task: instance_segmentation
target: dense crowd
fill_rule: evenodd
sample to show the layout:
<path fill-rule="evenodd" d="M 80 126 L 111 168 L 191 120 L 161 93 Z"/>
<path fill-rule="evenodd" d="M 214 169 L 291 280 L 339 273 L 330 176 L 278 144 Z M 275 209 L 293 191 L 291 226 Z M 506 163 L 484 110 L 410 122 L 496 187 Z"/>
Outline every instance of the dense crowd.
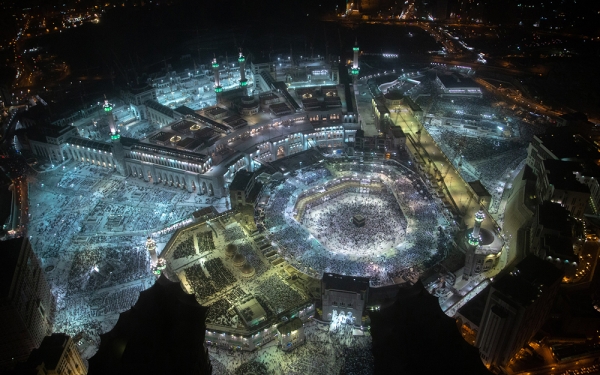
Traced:
<path fill-rule="evenodd" d="M 498 138 L 477 137 L 471 136 L 467 137 L 459 132 L 442 127 L 431 129 L 430 133 L 442 150 L 448 157 L 465 181 L 471 181 L 480 180 L 492 196 L 490 211 L 495 212 L 502 196 L 504 184 L 501 180 L 506 180 L 509 173 L 519 166 L 519 165 L 527 156 L 526 144 L 521 141 L 496 139 Z"/>
<path fill-rule="evenodd" d="M 255 270 L 255 278 L 261 275 L 268 270 L 268 266 L 263 262 L 256 252 L 252 246 L 248 241 L 245 240 L 238 243 L 238 252 L 244 256 L 248 264 L 250 264 Z"/>
<path fill-rule="evenodd" d="M 276 275 L 271 275 L 258 281 L 254 289 L 254 293 L 263 296 L 266 303 L 270 305 L 272 310 L 276 315 L 298 305 L 303 299 L 303 298 L 297 291 L 293 289 Z"/>
<path fill-rule="evenodd" d="M 99 296 L 93 298 L 91 302 L 93 316 L 106 315 L 116 313 L 120 313 L 129 309 L 133 306 L 139 297 L 139 293 L 144 290 L 139 284 L 129 288 L 125 288 L 109 293 L 104 293 Z"/>
<path fill-rule="evenodd" d="M 212 295 L 217 292 L 216 288 L 212 285 L 211 280 L 205 274 L 200 264 L 195 264 L 185 269 L 185 275 L 186 279 L 190 285 L 194 292 L 200 300 L 206 299 Z"/>
<path fill-rule="evenodd" d="M 373 285 L 389 283 L 395 278 L 401 276 L 405 270 L 411 269 L 411 272 L 417 272 L 441 250 L 438 242 L 439 228 L 443 220 L 440 212 L 426 186 L 412 171 L 397 167 L 385 165 L 356 165 L 349 163 L 331 166 L 337 176 L 355 176 L 359 174 L 377 173 L 390 193 L 390 199 L 395 199 L 401 208 L 393 208 L 404 214 L 408 223 L 403 239 L 393 251 L 382 256 L 371 256 L 358 253 L 351 257 L 334 255 L 317 239 L 312 237 L 305 227 L 293 219 L 291 212 L 298 186 L 288 181 L 282 183 L 271 192 L 271 198 L 265 212 L 264 226 L 268 229 L 267 236 L 276 243 L 285 259 L 303 271 L 319 278 L 324 271 L 350 275 L 370 276 Z M 343 239 L 343 234 L 337 232 L 341 227 L 337 223 L 322 222 L 323 227 L 327 226 L 330 231 L 321 233 L 325 243 L 326 237 Z M 348 217 L 343 218 L 348 225 L 344 228 L 350 232 L 362 229 L 349 222 L 352 215 L 346 210 Z M 330 200 L 321 204 L 324 209 L 337 210 L 335 200 Z M 386 218 L 393 216 L 384 211 L 377 214 Z M 366 220 L 371 220 L 370 215 Z"/>
<path fill-rule="evenodd" d="M 317 373 L 326 374 L 369 375 L 373 373 L 373 357 L 370 351 L 371 343 L 370 337 L 357 333 L 352 325 L 344 325 L 335 332 L 327 325 L 307 321 L 305 325 L 306 340 L 290 352 L 283 352 L 277 346 L 277 341 L 269 342 L 260 350 L 251 353 L 224 351 L 214 347 L 209 349 L 214 375 L 249 374 L 275 374 L 300 375 Z"/>
<path fill-rule="evenodd" d="M 310 169 L 304 170 L 299 172 L 295 178 L 301 181 L 306 185 L 310 185 L 320 180 L 332 176 L 328 169 L 322 168 L 311 167 Z"/>
<path fill-rule="evenodd" d="M 237 315 L 231 316 L 227 313 L 232 307 L 228 300 L 224 298 L 221 298 L 209 306 L 206 318 L 206 323 L 210 324 L 214 324 L 223 326 L 234 327 L 237 325 Z"/>
<path fill-rule="evenodd" d="M 363 256 L 374 255 L 399 243 L 403 239 L 406 226 L 406 221 L 397 203 L 391 194 L 368 188 L 348 188 L 323 197 L 318 201 L 307 204 L 305 213 L 301 221 L 323 245 L 333 252 Z M 365 225 L 359 228 L 351 219 L 356 215 L 360 215 L 365 218 Z"/>
<path fill-rule="evenodd" d="M 214 258 L 205 262 L 204 265 L 210 276 L 212 281 L 214 284 L 216 289 L 220 290 L 236 282 L 236 280 L 232 273 L 225 267 L 221 259 L 222 258 Z"/>
<path fill-rule="evenodd" d="M 241 227 L 237 224 L 233 224 L 235 225 L 230 225 L 226 227 L 223 231 L 223 235 L 225 243 L 226 242 L 232 242 L 246 237 Z"/>
<path fill-rule="evenodd" d="M 184 240 L 177 244 L 175 249 L 173 252 L 173 258 L 176 259 L 191 256 L 196 254 L 196 251 L 194 245 L 193 237 L 190 236 L 190 237 Z"/>
<path fill-rule="evenodd" d="M 198 235 L 198 246 L 201 253 L 206 251 L 210 251 L 215 249 L 214 239 L 213 236 L 213 232 L 211 231 L 207 231 L 199 234 Z"/>
<path fill-rule="evenodd" d="M 86 290 L 94 290 L 136 280 L 148 275 L 150 265 L 148 256 L 146 250 L 140 246 L 133 246 L 130 244 L 124 244 L 125 246 L 129 245 L 126 253 L 122 248 L 118 248 L 111 246 L 89 246 L 75 253 L 69 273 L 68 284 L 67 288 L 69 294 L 75 293 Z"/>

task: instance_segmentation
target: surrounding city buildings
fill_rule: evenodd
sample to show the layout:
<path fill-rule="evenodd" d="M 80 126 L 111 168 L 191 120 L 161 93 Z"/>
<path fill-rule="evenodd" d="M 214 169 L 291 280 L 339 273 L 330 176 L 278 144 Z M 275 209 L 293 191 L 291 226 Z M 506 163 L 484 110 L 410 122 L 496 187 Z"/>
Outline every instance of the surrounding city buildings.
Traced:
<path fill-rule="evenodd" d="M 29 357 L 23 367 L 23 371 L 31 369 L 35 369 L 35 373 L 41 375 L 87 375 L 87 367 L 84 363 L 77 348 L 76 344 L 70 336 L 60 333 L 54 333 L 44 338 L 40 346 L 32 351 Z"/>
<path fill-rule="evenodd" d="M 55 309 L 55 299 L 45 278 L 43 269 L 27 238 L 20 238 L 4 241 L 2 246 L 4 258 L 2 265 L 0 315 L 3 328 L 3 338 L 0 342 L 0 368 L 8 368 L 15 363 L 27 359 L 31 350 L 38 347 L 46 336 L 51 334 L 54 321 Z"/>
<path fill-rule="evenodd" d="M 270 362 L 273 347 L 318 365 L 317 355 L 354 358 L 367 351 L 365 332 L 371 330 L 376 373 L 388 365 L 397 370 L 457 371 L 473 374 L 511 370 L 545 323 L 552 307 L 577 306 L 578 311 L 561 322 L 565 333 L 589 337 L 577 355 L 572 347 L 550 346 L 553 357 L 558 363 L 596 352 L 594 309 L 600 311 L 597 295 L 569 297 L 568 283 L 582 289 L 593 282 L 598 248 L 592 224 L 600 211 L 599 132 L 583 112 L 561 114 L 527 92 L 524 82 L 499 72 L 522 69 L 465 43 L 477 33 L 503 34 L 499 27 L 487 23 L 499 8 L 493 2 L 360 0 L 336 10 L 335 17 L 358 34 L 364 23 L 401 23 L 411 19 L 407 39 L 418 29 L 438 41 L 424 63 L 409 64 L 410 54 L 371 50 L 370 41 L 338 34 L 341 54 L 316 55 L 305 37 L 304 56 L 286 48 L 242 49 L 236 39 L 233 59 L 210 52 L 211 57 L 184 55 L 176 71 L 164 58 L 161 72 L 138 75 L 131 56 L 131 70 L 115 62 L 123 77 L 134 72 L 117 97 L 86 107 L 81 81 L 78 89 L 83 108 L 58 120 L 38 94 L 5 118 L 8 148 L 2 153 L 37 167 L 35 180 L 17 181 L 15 170 L 3 170 L 12 182 L 11 230 L 9 236 L 24 235 L 6 253 L 1 317 L 10 326 L 1 353 L 0 369 L 29 357 L 28 364 L 45 374 L 84 374 L 88 371 L 77 346 L 89 359 L 94 339 L 82 340 L 88 329 L 101 336 L 100 349 L 90 360 L 90 374 L 153 371 L 204 374 L 227 365 L 238 372 L 267 373 L 244 365 Z M 312 231 L 301 218 L 310 208 L 348 193 L 371 199 L 383 191 L 405 216 L 393 241 L 378 233 L 377 254 L 356 256 L 360 239 L 335 249 L 324 247 L 335 223 L 325 223 L 325 232 Z M 27 231 L 28 205 L 27 182 L 43 189 L 45 182 L 58 203 L 46 212 L 49 217 L 68 204 L 80 182 L 78 214 L 98 210 L 73 224 L 68 241 L 49 244 L 50 235 L 61 235 L 59 219 L 36 225 L 36 251 L 43 255 L 44 269 L 32 250 Z M 508 0 L 506 24 L 560 27 L 553 16 Z M 52 275 L 60 305 L 73 314 L 78 336 L 51 333 L 56 304 L 43 275 Z M 48 21 L 64 20 L 56 30 L 101 20 L 95 13 L 70 19 L 71 10 Z M 375 217 L 353 212 L 342 219 L 354 229 L 368 227 Z M 143 271 L 123 283 L 112 276 L 130 265 Z M 78 277 L 96 280 L 101 290 L 77 290 Z M 8 87 L 0 84 L 1 103 L 19 102 L 24 92 L 11 99 Z M 146 223 L 126 231 L 125 216 Z M 120 269 L 99 253 L 121 256 Z M 532 66 L 523 76 L 551 75 Z M 119 315 L 116 325 L 108 319 L 96 319 L 102 313 Z M 339 342 L 319 352 L 323 337 Z M 276 373 L 303 372 L 276 364 Z M 466 24 L 472 35 L 462 40 L 457 36 Z M 382 206 L 378 213 L 392 220 L 393 211 Z M 67 63 L 52 66 L 69 77 Z M 114 253 L 111 242 L 126 250 Z M 143 212 L 133 205 L 152 206 Z M 454 26 L 434 23 L 448 19 Z M 565 48 L 560 54 L 575 56 Z"/>
<path fill-rule="evenodd" d="M 540 259 L 533 255 L 529 255 L 515 266 L 510 272 L 498 278 L 492 283 L 488 296 L 476 342 L 481 354 L 482 359 L 486 365 L 502 367 L 508 364 L 511 358 L 528 342 L 544 323 L 555 300 L 562 277 L 562 272 L 550 263 Z"/>

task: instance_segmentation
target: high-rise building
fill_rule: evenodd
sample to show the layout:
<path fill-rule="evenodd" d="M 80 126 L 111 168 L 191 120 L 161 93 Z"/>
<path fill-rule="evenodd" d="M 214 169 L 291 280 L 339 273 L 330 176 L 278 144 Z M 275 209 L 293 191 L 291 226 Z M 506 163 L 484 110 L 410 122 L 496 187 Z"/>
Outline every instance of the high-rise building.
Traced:
<path fill-rule="evenodd" d="M 87 369 L 74 342 L 69 335 L 61 333 L 55 333 L 50 336 L 46 336 L 43 340 L 39 348 L 33 350 L 26 363 L 23 369 L 35 369 L 35 374 L 52 375 L 87 375 Z"/>
<path fill-rule="evenodd" d="M 496 367 L 501 367 L 507 364 L 514 355 L 531 339 L 544 323 L 555 299 L 562 277 L 562 272 L 550 263 L 540 259 L 533 255 L 529 255 L 515 266 L 511 272 L 501 276 L 494 281 L 490 289 L 476 341 L 476 345 L 479 349 L 481 358 L 486 365 Z"/>
<path fill-rule="evenodd" d="M 14 363 L 25 360 L 33 349 L 39 346 L 44 338 L 51 333 L 54 320 L 55 306 L 55 301 L 40 265 L 27 238 L 19 238 L 2 242 L 2 251 L 3 259 L 0 263 L 0 321 L 2 325 L 2 340 L 0 340 L 0 369 L 11 367 Z"/>

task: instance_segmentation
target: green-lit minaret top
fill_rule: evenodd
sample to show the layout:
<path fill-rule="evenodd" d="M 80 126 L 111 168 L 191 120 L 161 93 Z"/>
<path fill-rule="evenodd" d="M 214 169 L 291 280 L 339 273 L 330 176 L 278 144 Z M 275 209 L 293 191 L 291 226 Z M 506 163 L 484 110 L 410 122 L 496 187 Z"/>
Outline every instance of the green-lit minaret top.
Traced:
<path fill-rule="evenodd" d="M 240 65 L 240 87 L 244 87 L 248 85 L 248 81 L 245 76 L 245 68 L 246 60 L 241 51 L 240 50 L 238 61 Z"/>
<path fill-rule="evenodd" d="M 351 71 L 351 75 L 356 76 L 359 74 L 359 66 L 358 61 L 359 49 L 357 41 L 355 41 L 355 45 L 353 48 L 353 55 L 354 53 Z"/>
<path fill-rule="evenodd" d="M 472 230 L 469 234 L 467 239 L 470 245 L 477 246 L 479 245 L 480 239 L 480 233 L 481 225 L 485 218 L 485 214 L 483 210 L 479 210 L 475 215 L 475 219 L 474 226 Z"/>
<path fill-rule="evenodd" d="M 214 76 L 214 82 L 215 86 L 214 89 L 216 93 L 219 93 L 223 91 L 223 89 L 221 85 L 220 84 L 220 78 L 219 65 L 216 58 L 213 58 L 212 65 Z"/>
<path fill-rule="evenodd" d="M 113 105 L 106 100 L 104 100 L 103 109 L 108 121 L 108 123 L 110 130 L 111 135 L 111 139 L 115 140 L 119 138 L 121 137 L 118 134 L 113 114 L 112 113 Z M 119 137 L 117 138 L 113 138 L 115 135 Z"/>

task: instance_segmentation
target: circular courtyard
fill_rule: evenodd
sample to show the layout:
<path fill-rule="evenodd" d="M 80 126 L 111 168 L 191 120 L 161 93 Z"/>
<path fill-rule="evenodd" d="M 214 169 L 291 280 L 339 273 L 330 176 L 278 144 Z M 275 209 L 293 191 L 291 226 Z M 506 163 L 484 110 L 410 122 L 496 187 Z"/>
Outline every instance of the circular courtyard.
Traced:
<path fill-rule="evenodd" d="M 408 168 L 388 163 L 338 163 L 334 165 L 306 168 L 270 186 L 268 204 L 258 209 L 257 220 L 279 255 L 300 270 L 319 278 L 326 272 L 369 277 L 373 285 L 382 285 L 418 277 L 418 273 L 442 260 L 447 253 L 449 240 L 443 228 L 448 224 L 434 198 L 418 175 Z"/>
<path fill-rule="evenodd" d="M 403 241 L 406 230 L 406 219 L 395 198 L 383 185 L 372 187 L 353 186 L 346 184 L 345 188 L 338 192 L 331 194 L 324 194 L 307 204 L 300 222 L 326 249 L 335 254 L 340 254 L 352 257 L 373 256 L 379 256 L 389 252 Z"/>

